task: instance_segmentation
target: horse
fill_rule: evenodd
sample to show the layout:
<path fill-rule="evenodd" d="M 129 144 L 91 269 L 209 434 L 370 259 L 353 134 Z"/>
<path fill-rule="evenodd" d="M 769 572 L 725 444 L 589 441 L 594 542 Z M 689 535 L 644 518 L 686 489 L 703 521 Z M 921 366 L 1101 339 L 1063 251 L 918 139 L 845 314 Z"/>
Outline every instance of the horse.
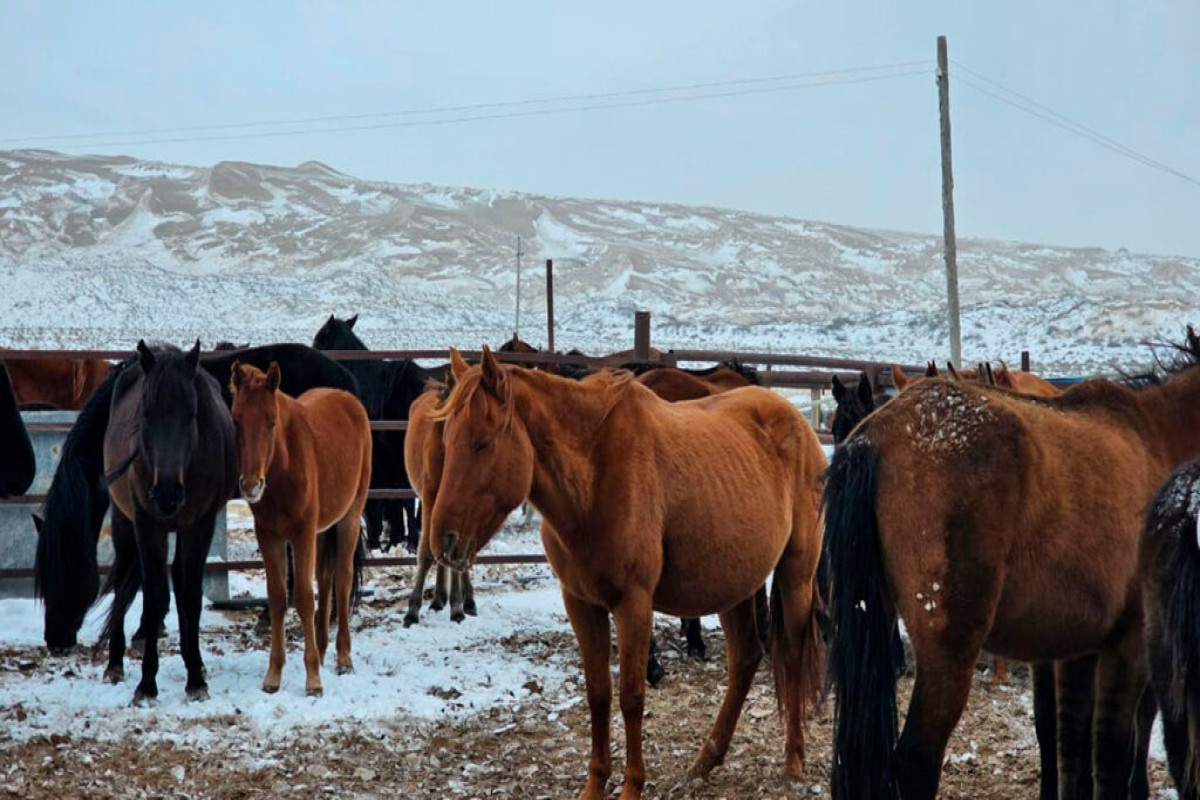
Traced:
<path fill-rule="evenodd" d="M 12 386 L 19 406 L 76 410 L 81 409 L 97 388 L 103 383 L 111 364 L 104 359 L 77 359 L 54 356 L 8 359 L 7 366 Z"/>
<path fill-rule="evenodd" d="M 1157 493 L 1148 515 L 1139 548 L 1139 565 L 1145 616 L 1145 633 L 1151 681 L 1162 712 L 1164 741 L 1170 773 L 1182 800 L 1200 799 L 1200 668 L 1200 550 L 1197 538 L 1197 509 L 1200 505 L 1200 461 L 1193 460 L 1175 471 Z"/>
<path fill-rule="evenodd" d="M 370 421 L 356 396 L 343 390 L 314 388 L 294 398 L 280 391 L 281 375 L 278 364 L 273 361 L 266 372 L 235 361 L 231 371 L 232 415 L 237 431 L 238 485 L 253 514 L 256 538 L 265 561 L 271 622 L 271 648 L 269 666 L 262 688 L 266 693 L 278 692 L 285 657 L 284 618 L 287 603 L 285 542 L 292 546 L 296 576 L 294 599 L 305 638 L 306 695 L 322 695 L 319 667 L 328 645 L 331 591 L 336 591 L 338 618 L 337 673 L 351 673 L 349 614 L 361 517 L 369 489 L 372 458 Z M 318 583 L 318 605 L 314 622 L 313 571 Z"/>
<path fill-rule="evenodd" d="M 687 370 L 670 367 L 655 367 L 644 372 L 635 379 L 668 402 L 698 399 L 747 385 L 760 385 L 756 372 L 735 363 L 722 363 L 713 367 L 700 370 Z M 699 618 L 683 618 L 681 622 L 681 633 L 685 638 L 687 654 L 700 661 L 706 661 L 706 645 L 703 638 Z M 765 624 L 767 601 L 765 588 L 761 588 L 756 594 L 756 611 L 758 615 L 760 635 L 765 635 L 766 629 Z"/>
<path fill-rule="evenodd" d="M 826 462 L 815 434 L 789 401 L 762 387 L 746 387 L 692 402 L 667 403 L 624 373 L 600 373 L 577 382 L 544 372 L 501 366 L 485 346 L 480 365 L 469 367 L 451 350 L 456 385 L 437 418 L 444 422 L 445 463 L 431 518 L 430 545 L 438 561 L 463 570 L 525 497 L 543 516 L 541 534 L 549 562 L 561 584 L 565 609 L 580 645 L 591 720 L 591 753 L 582 800 L 603 799 L 610 771 L 610 613 L 616 621 L 620 677 L 620 704 L 626 732 L 625 800 L 640 798 L 646 777 L 641 745 L 647 659 L 654 609 L 680 617 L 719 613 L 726 633 L 728 678 L 723 706 L 688 774 L 701 778 L 722 761 L 763 651 L 755 631 L 754 594 L 773 569 L 769 640 L 778 702 L 785 726 L 785 774 L 797 778 L 802 775 L 804 706 L 815 701 L 820 690 L 821 644 L 814 620 L 818 600 L 814 579 L 820 548 L 820 478 Z"/>
<path fill-rule="evenodd" d="M 410 359 L 356 359 L 345 362 L 345 367 L 357 377 L 361 390 L 360 397 L 371 420 L 407 421 L 410 405 L 423 391 L 428 380 L 445 381 L 447 365 L 426 369 Z M 388 549 L 403 539 L 410 551 L 419 547 L 420 522 L 413 499 L 369 499 L 365 511 L 368 545 L 373 549 Z M 372 480 L 376 489 L 411 488 L 404 467 L 405 431 L 376 431 L 374 435 Z M 313 338 L 313 347 L 320 350 L 369 350 L 353 330 L 358 318 L 358 314 L 343 320 L 331 315 Z M 387 542 L 383 537 L 385 522 L 388 530 Z"/>
<path fill-rule="evenodd" d="M 158 693 L 158 622 L 164 615 L 167 602 L 167 534 L 175 530 L 177 537 L 171 575 L 179 621 L 182 656 L 187 669 L 186 695 L 195 702 L 208 698 L 206 675 L 199 647 L 199 626 L 204 572 L 217 515 L 234 494 L 237 471 L 237 455 L 233 422 L 213 377 L 199 370 L 200 341 L 186 354 L 171 346 L 148 347 L 143 340 L 137 343 L 137 368 L 122 370 L 113 389 L 111 414 L 103 440 L 105 479 L 113 507 L 112 526 L 136 542 L 137 559 L 120 559 L 108 579 L 115 592 L 104 633 L 110 644 L 106 679 L 114 683 L 123 679 L 124 616 L 140 585 L 145 595 L 141 626 L 146 635 L 141 678 L 133 698 L 134 705 L 153 705 Z"/>
<path fill-rule="evenodd" d="M 410 482 L 420 498 L 421 520 L 421 534 L 417 557 L 417 572 L 403 622 L 404 628 L 419 623 L 419 614 L 428 570 L 435 564 L 429 541 L 429 515 L 435 501 L 441 478 L 444 459 L 442 443 L 442 423 L 433 418 L 448 394 L 449 385 L 432 383 L 409 408 L 409 425 L 405 442 L 405 468 Z M 461 622 L 468 615 L 475 616 L 477 612 L 469 570 L 454 570 L 438 564 L 434 597 L 429 608 L 436 612 L 446 605 L 448 584 L 452 621 Z"/>
<path fill-rule="evenodd" d="M 20 409 L 9 374 L 4 363 L 0 361 L 0 500 L 24 494 L 32 484 L 36 471 L 36 460 L 32 445 L 20 413 Z"/>
<path fill-rule="evenodd" d="M 129 358 L 113 366 L 105 380 L 80 411 L 65 440 L 43 508 L 33 518 L 38 537 L 34 568 L 35 594 L 44 602 L 44 639 L 51 652 L 59 655 L 74 647 L 86 613 L 97 598 L 101 586 L 95 552 L 109 504 L 109 494 L 103 482 L 103 443 L 111 412 L 115 386 L 122 373 L 137 365 L 137 358 Z M 233 403 L 228 387 L 234 359 L 266 369 L 271 361 L 278 361 L 284 373 L 280 389 L 294 396 L 316 386 L 329 386 L 357 393 L 359 387 L 353 375 L 320 352 L 300 344 L 279 344 L 251 348 L 234 353 L 208 354 L 200 356 L 200 366 L 216 380 L 227 407 Z M 124 527 L 114 526 L 112 533 L 115 559 L 138 559 L 136 542 Z M 135 643 L 145 638 L 141 629 L 133 637 Z"/>
<path fill-rule="evenodd" d="M 1062 797 L 1078 797 L 1084 769 L 1079 755 L 1087 732 L 1080 728 L 1096 681 L 1093 777 L 1098 798 L 1128 796 L 1133 765 L 1134 731 L 1147 684 L 1137 557 L 1143 512 L 1171 470 L 1200 451 L 1200 343 L 1191 327 L 1177 359 L 1165 369 L 1126 383 L 1088 380 L 1053 398 L 1030 398 L 983 386 L 932 379 L 913 386 L 863 421 L 833 458 L 824 490 L 835 630 L 829 671 L 837 691 L 832 789 L 836 798 L 934 798 L 947 742 L 965 706 L 976 659 L 981 649 L 1029 662 L 1056 661 L 1059 705 L 1059 790 Z M 897 743 L 894 669 L 887 642 L 898 614 L 906 621 L 917 664 L 916 679 L 904 727 Z"/>

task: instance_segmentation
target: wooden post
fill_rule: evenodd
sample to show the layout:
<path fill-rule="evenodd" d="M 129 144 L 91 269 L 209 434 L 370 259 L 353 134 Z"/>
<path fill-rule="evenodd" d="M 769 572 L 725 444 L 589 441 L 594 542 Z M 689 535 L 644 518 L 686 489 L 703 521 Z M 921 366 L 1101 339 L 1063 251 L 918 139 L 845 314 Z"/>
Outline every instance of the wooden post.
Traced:
<path fill-rule="evenodd" d="M 1028 350 L 1022 350 L 1020 360 L 1021 365 L 1020 368 L 1022 372 L 1030 372 L 1030 354 Z"/>
<path fill-rule="evenodd" d="M 650 311 L 635 311 L 634 356 L 636 360 L 644 361 L 649 360 L 650 342 Z"/>
<path fill-rule="evenodd" d="M 950 341 L 950 357 L 955 366 L 962 368 L 961 351 L 960 312 L 958 289 L 955 230 L 953 200 L 953 189 L 948 61 L 946 36 L 939 36 L 937 42 L 939 105 L 941 141 L 942 192 L 944 222 L 944 238 Z"/>
<path fill-rule="evenodd" d="M 822 430 L 821 407 L 822 391 L 817 388 L 810 388 L 810 395 L 811 426 L 815 430 Z"/>
<path fill-rule="evenodd" d="M 546 259 L 546 293 L 548 337 L 547 351 L 551 353 L 555 353 L 554 324 L 554 306 L 553 283 L 553 263 L 552 259 Z"/>

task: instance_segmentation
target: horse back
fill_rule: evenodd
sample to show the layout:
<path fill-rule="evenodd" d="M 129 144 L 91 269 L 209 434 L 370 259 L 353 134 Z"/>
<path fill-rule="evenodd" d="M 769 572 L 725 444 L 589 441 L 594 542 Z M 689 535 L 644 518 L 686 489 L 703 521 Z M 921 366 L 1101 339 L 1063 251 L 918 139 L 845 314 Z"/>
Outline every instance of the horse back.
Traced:
<path fill-rule="evenodd" d="M 363 498 L 371 476 L 372 434 L 366 409 L 356 396 L 343 390 L 321 387 L 306 392 L 293 402 L 305 424 L 298 426 L 279 426 L 289 438 L 288 447 L 291 454 L 308 453 L 306 466 L 293 461 L 293 468 L 311 470 L 309 474 L 318 481 L 319 530 L 340 520 L 357 500 Z"/>

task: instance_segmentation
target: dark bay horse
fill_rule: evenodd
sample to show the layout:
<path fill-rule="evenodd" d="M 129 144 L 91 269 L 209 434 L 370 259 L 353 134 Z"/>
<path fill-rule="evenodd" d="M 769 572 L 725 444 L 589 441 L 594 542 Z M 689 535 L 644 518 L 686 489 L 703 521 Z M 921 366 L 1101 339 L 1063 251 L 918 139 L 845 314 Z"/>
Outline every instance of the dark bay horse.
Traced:
<path fill-rule="evenodd" d="M 35 406 L 69 410 L 80 410 L 99 386 L 103 383 L 111 364 L 103 359 L 76 359 L 64 357 L 46 356 L 47 357 L 10 359 L 7 364 L 17 401 L 21 406 Z"/>
<path fill-rule="evenodd" d="M 4 363 L 0 361 L 0 500 L 24 494 L 32 484 L 36 470 L 35 455 L 20 412 L 9 374 Z"/>
<path fill-rule="evenodd" d="M 108 426 L 116 382 L 124 372 L 137 364 L 136 357 L 114 366 L 109 375 L 80 412 L 66 438 L 41 515 L 33 516 L 39 539 L 35 559 L 35 592 L 44 602 L 45 642 L 52 652 L 62 652 L 74 647 L 86 613 L 97 598 L 100 587 L 96 550 L 105 515 L 109 508 L 109 494 L 103 482 L 103 439 Z M 320 352 L 300 344 L 277 344 L 246 349 L 231 353 L 201 355 L 200 366 L 217 380 L 227 406 L 233 402 L 227 392 L 234 359 L 266 369 L 271 361 L 277 361 L 285 372 L 280 389 L 293 396 L 320 385 L 357 392 L 359 387 L 353 375 Z M 125 528 L 118 526 L 112 531 L 115 556 L 137 559 L 137 548 Z M 140 629 L 134 640 L 144 637 Z"/>
<path fill-rule="evenodd" d="M 1162 711 L 1164 741 L 1170 773 L 1182 800 L 1200 799 L 1200 541 L 1197 537 L 1197 514 L 1200 507 L 1200 461 L 1191 461 L 1174 472 L 1159 491 L 1151 507 L 1141 541 L 1139 559 L 1145 618 L 1145 631 L 1151 680 Z"/>
<path fill-rule="evenodd" d="M 356 359 L 344 362 L 344 367 L 354 374 L 360 387 L 360 397 L 371 420 L 403 421 L 408 419 L 409 406 L 421 395 L 429 379 L 445 381 L 447 365 L 426 369 L 410 359 Z M 369 499 L 366 511 L 367 541 L 372 549 L 387 549 L 403 540 L 410 551 L 419 546 L 420 522 L 412 499 Z M 375 431 L 374 436 L 373 489 L 411 489 L 404 467 L 405 431 Z M 314 337 L 313 347 L 319 350 L 344 350 L 367 351 L 367 347 L 353 331 L 358 318 L 358 314 L 343 320 L 331 315 Z M 387 540 L 383 536 L 385 523 L 388 530 Z"/>
<path fill-rule="evenodd" d="M 1080 757 L 1088 731 L 1081 730 L 1095 680 L 1093 775 L 1097 798 L 1127 797 L 1133 765 L 1136 719 L 1147 682 L 1137 552 L 1144 511 L 1172 468 L 1200 452 L 1200 344 L 1192 329 L 1167 375 L 1153 375 L 1133 386 L 1104 381 L 1087 381 L 1054 398 L 1029 398 L 979 385 L 932 379 L 915 384 L 863 422 L 834 457 L 825 491 L 835 630 L 830 667 L 837 694 L 833 791 L 836 798 L 932 798 L 936 795 L 946 743 L 965 706 L 975 661 L 982 648 L 1024 661 L 1058 661 L 1060 795 L 1079 797 L 1085 768 Z M 902 735 L 897 744 L 894 668 L 888 643 L 897 613 L 906 621 L 917 663 L 917 677 Z"/>
<path fill-rule="evenodd" d="M 820 639 L 813 620 L 818 602 L 814 579 L 820 548 L 820 480 L 826 459 L 815 435 L 792 404 L 767 389 L 748 387 L 692 402 L 667 403 L 624 373 L 600 373 L 577 382 L 547 373 L 501 366 L 485 347 L 480 365 L 469 368 L 451 351 L 456 384 L 443 409 L 445 461 L 431 520 L 431 548 L 441 563 L 463 570 L 525 497 L 543 515 L 542 540 L 562 588 L 565 608 L 581 647 L 593 739 L 583 800 L 603 799 L 610 774 L 610 613 L 616 622 L 620 677 L 620 705 L 626 728 L 625 800 L 641 797 L 645 779 L 641 734 L 653 610 L 682 617 L 718 613 L 726 633 L 728 678 L 723 706 L 689 774 L 702 778 L 723 759 L 762 654 L 754 618 L 754 594 L 774 569 L 769 644 L 785 731 L 785 774 L 798 778 L 803 773 L 803 711 L 820 690 Z"/>
<path fill-rule="evenodd" d="M 237 429 L 238 485 L 254 516 L 256 538 L 265 561 L 271 622 L 271 654 L 263 691 L 278 692 L 285 657 L 284 618 L 287 603 L 285 543 L 292 546 L 296 577 L 294 599 L 305 638 L 306 693 L 311 697 L 323 694 L 319 671 L 328 643 L 332 590 L 336 590 L 338 616 L 337 673 L 351 673 L 349 615 L 361 516 L 369 489 L 372 458 L 370 421 L 356 395 L 338 389 L 314 388 L 294 398 L 279 390 L 281 379 L 279 365 L 273 361 L 266 372 L 235 361 L 231 369 L 232 416 Z M 314 618 L 313 573 L 318 583 L 318 605 Z"/>
<path fill-rule="evenodd" d="M 167 533 L 175 530 L 177 537 L 171 576 L 179 620 L 182 654 L 187 670 L 187 697 L 198 701 L 208 698 L 205 671 L 199 647 L 199 627 L 204 573 L 217 515 L 234 494 L 237 471 L 237 456 L 233 422 L 214 378 L 199 369 L 199 340 L 186 355 L 172 346 L 149 347 L 139 340 L 137 367 L 122 371 L 113 392 L 111 414 L 104 437 L 104 469 L 113 508 L 114 541 L 119 529 L 136 543 L 137 560 L 120 559 L 109 578 L 116 593 L 105 631 L 110 643 L 106 678 L 115 683 L 123 678 L 124 615 L 140 585 L 145 595 L 141 629 L 146 633 L 141 679 L 134 695 L 134 704 L 153 703 L 158 693 L 158 624 L 167 608 Z"/>

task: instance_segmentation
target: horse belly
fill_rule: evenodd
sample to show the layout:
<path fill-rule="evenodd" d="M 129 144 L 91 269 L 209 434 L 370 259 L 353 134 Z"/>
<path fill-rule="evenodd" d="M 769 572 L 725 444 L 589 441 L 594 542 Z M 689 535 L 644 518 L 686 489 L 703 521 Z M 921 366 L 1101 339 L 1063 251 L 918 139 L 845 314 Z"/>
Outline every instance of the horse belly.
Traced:
<path fill-rule="evenodd" d="M 685 535 L 667 536 L 662 573 L 654 595 L 655 610 L 674 615 L 694 617 L 722 612 L 751 596 L 763 585 L 778 561 L 787 539 L 786 529 L 782 525 L 776 524 L 753 529 L 734 529 L 719 537 L 710 537 L 703 540 Z"/>

